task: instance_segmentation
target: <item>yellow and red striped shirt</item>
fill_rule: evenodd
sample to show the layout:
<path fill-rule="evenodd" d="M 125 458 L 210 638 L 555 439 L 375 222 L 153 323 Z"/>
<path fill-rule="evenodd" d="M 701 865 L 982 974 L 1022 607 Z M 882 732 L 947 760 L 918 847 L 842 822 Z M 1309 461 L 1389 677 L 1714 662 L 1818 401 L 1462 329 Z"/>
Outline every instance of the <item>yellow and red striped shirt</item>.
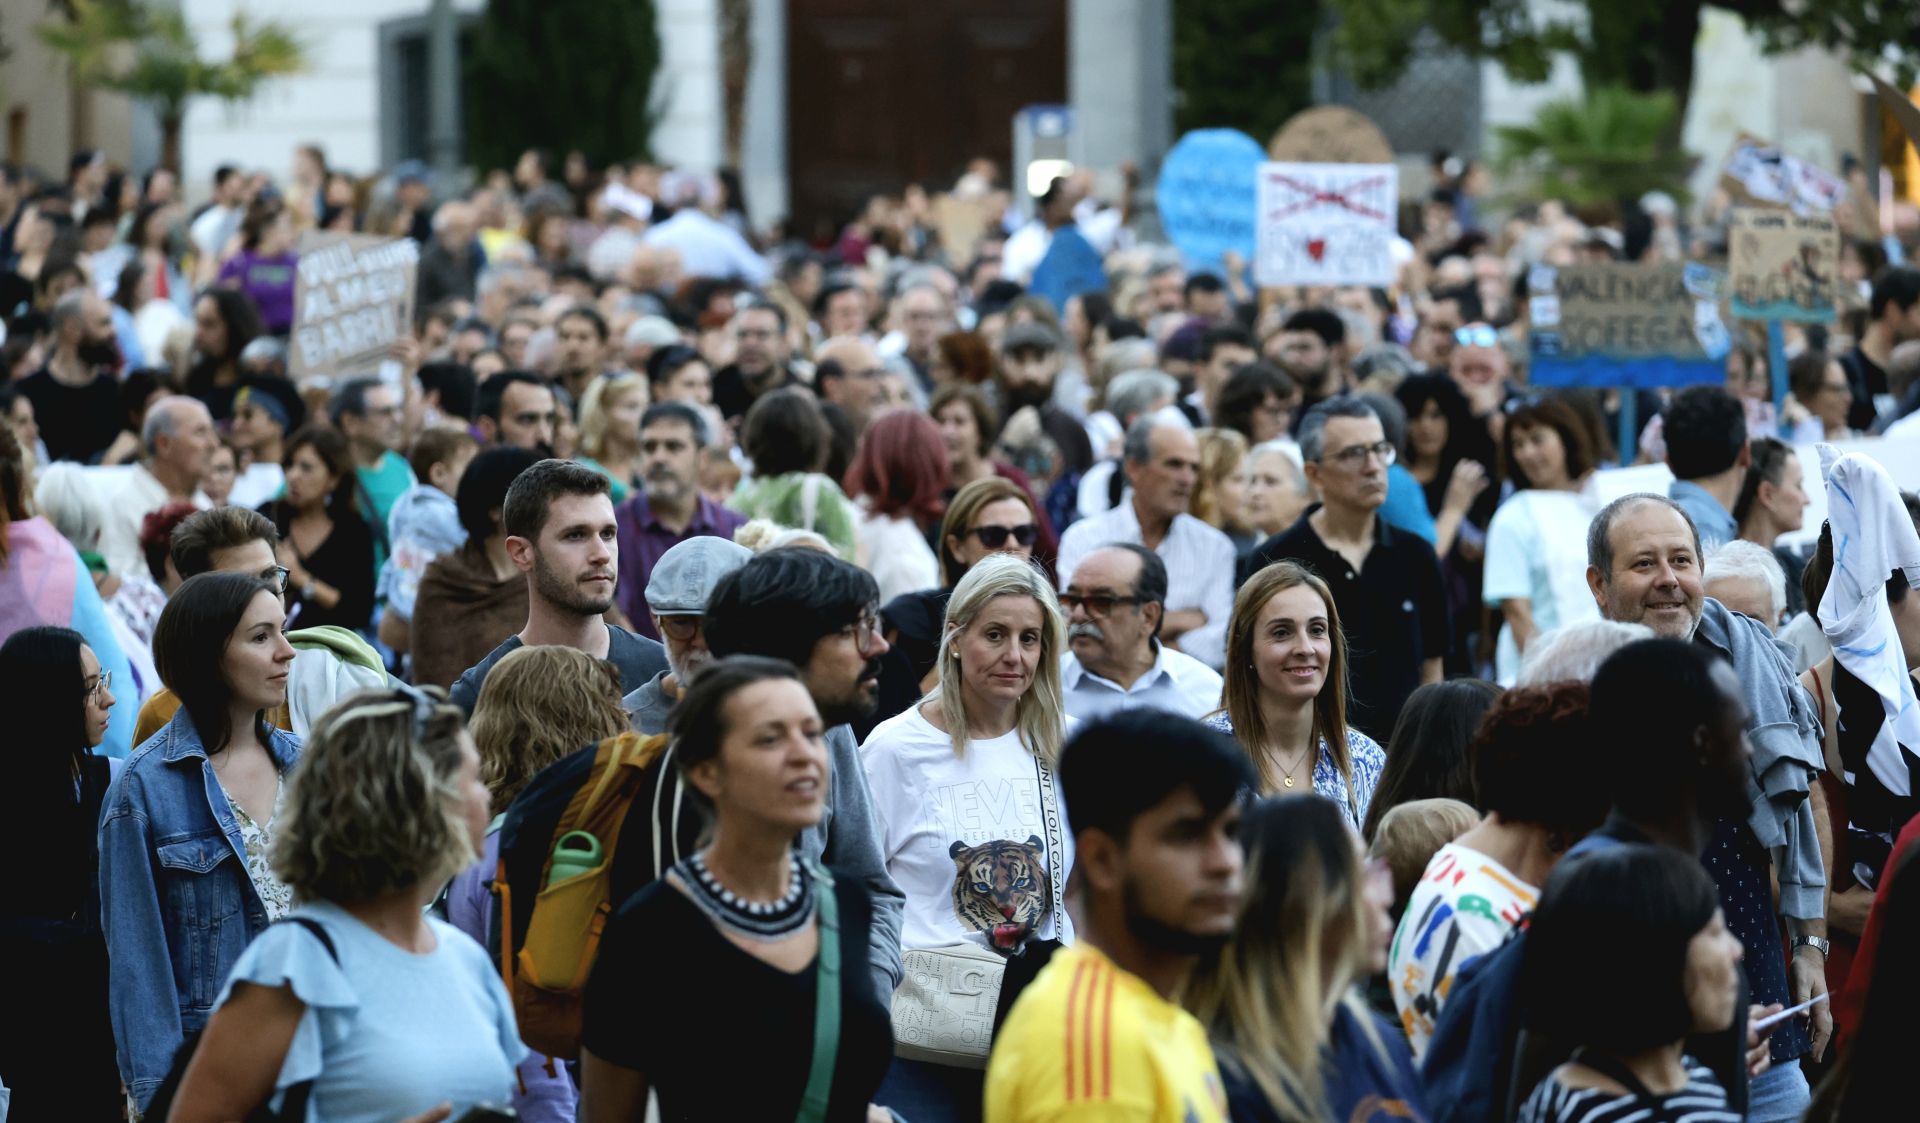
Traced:
<path fill-rule="evenodd" d="M 1053 1123 L 1072 1120 L 1151 1121 L 1158 1123 L 1226 1123 L 1225 1095 L 1205 1033 L 1198 1021 L 1084 941 L 1056 955 L 1015 1004 L 995 1039 L 986 1081 L 985 1123 Z"/>

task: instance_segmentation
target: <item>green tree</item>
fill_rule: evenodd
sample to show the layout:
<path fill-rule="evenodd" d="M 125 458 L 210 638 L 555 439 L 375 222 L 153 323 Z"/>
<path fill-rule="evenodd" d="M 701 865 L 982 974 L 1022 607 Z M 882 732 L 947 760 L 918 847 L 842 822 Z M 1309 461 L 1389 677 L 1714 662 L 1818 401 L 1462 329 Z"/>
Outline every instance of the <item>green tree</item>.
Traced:
<path fill-rule="evenodd" d="M 1275 4 L 1274 0 L 1173 0 L 1173 78 L 1177 90 L 1176 129 L 1182 133 L 1194 128 L 1225 127 L 1241 129 L 1263 143 L 1292 115 L 1312 105 L 1313 40 L 1323 12 L 1319 0 Z"/>
<path fill-rule="evenodd" d="M 581 150 L 592 163 L 601 164 L 648 155 L 650 135 L 660 113 L 653 101 L 653 83 L 662 61 L 653 0 L 488 0 L 467 66 L 466 133 L 469 162 L 480 168 L 511 167 L 522 149 L 535 146 L 563 151 Z"/>
<path fill-rule="evenodd" d="M 1685 198 L 1686 155 L 1666 140 L 1678 119 L 1677 101 L 1671 93 L 1639 94 L 1613 85 L 1590 89 L 1583 99 L 1556 100 L 1541 106 L 1532 125 L 1498 128 L 1501 171 L 1530 178 L 1534 197 L 1561 198 L 1576 206 L 1610 205 L 1657 190 Z"/>
<path fill-rule="evenodd" d="M 233 104 L 251 100 L 266 80 L 302 71 L 306 64 L 305 46 L 292 32 L 278 23 L 254 20 L 243 11 L 236 11 L 229 24 L 234 46 L 229 58 L 218 60 L 204 58 L 181 10 L 171 6 L 150 6 L 143 0 L 62 0 L 63 15 L 42 21 L 37 31 L 45 44 L 67 57 L 79 83 L 112 90 L 151 104 L 162 127 L 162 163 L 170 169 L 179 170 L 181 129 L 187 109 L 195 98 L 212 96 Z"/>
<path fill-rule="evenodd" d="M 1518 81 L 1544 81 L 1556 52 L 1568 51 L 1576 58 L 1589 87 L 1616 86 L 1643 93 L 1664 91 L 1676 97 L 1676 125 L 1683 120 L 1693 78 L 1694 50 L 1705 0 L 1585 0 L 1571 19 L 1540 8 L 1530 0 L 1328 0 L 1339 15 L 1338 47 L 1358 78 L 1371 86 L 1389 83 L 1406 64 L 1416 32 L 1430 26 L 1449 46 L 1498 61 Z M 1860 68 L 1893 64 L 1907 83 L 1920 67 L 1920 6 L 1869 0 L 1722 0 L 1712 6 L 1740 16 L 1772 54 L 1812 45 L 1843 52 Z"/>

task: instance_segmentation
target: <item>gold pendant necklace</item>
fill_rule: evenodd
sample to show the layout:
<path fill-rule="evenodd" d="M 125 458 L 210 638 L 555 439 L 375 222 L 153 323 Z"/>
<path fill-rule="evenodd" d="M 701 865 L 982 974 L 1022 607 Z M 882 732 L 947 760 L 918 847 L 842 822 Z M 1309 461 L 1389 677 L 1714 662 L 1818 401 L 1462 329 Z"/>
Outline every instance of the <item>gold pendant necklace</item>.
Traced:
<path fill-rule="evenodd" d="M 1285 787 L 1290 789 L 1294 787 L 1294 781 L 1290 775 L 1286 775 L 1284 778 L 1284 783 Z"/>

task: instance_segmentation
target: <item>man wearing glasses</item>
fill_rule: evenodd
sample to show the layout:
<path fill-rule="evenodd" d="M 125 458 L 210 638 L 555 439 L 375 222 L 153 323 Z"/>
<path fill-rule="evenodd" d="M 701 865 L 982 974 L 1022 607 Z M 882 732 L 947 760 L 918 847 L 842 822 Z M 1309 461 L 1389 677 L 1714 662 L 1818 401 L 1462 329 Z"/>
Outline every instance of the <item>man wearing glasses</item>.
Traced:
<path fill-rule="evenodd" d="M 644 590 L 648 616 L 664 645 L 668 668 L 625 697 L 624 702 L 636 732 L 652 735 L 666 731 L 668 716 L 686 683 L 713 659 L 704 636 L 707 605 L 719 583 L 753 557 L 751 551 L 727 539 L 710 535 L 691 537 L 667 549 L 652 568 Z"/>
<path fill-rule="evenodd" d="M 1142 546 L 1123 542 L 1094 550 L 1078 563 L 1059 599 L 1068 613 L 1069 652 L 1062 657 L 1062 692 L 1066 713 L 1085 722 L 1125 709 L 1153 707 L 1197 719 L 1221 706 L 1222 676 L 1189 655 L 1163 646 L 1158 639 L 1168 587 L 1168 570 L 1158 555 Z"/>
<path fill-rule="evenodd" d="M 714 373 L 712 381 L 712 402 L 729 422 L 742 418 L 759 397 L 783 386 L 803 384 L 789 367 L 788 325 L 786 314 L 772 302 L 758 301 L 740 306 L 729 326 L 735 346 L 735 362 Z"/>
<path fill-rule="evenodd" d="M 397 390 L 377 378 L 367 377 L 346 381 L 335 392 L 329 403 L 329 414 L 335 426 L 347 439 L 356 467 L 360 512 L 374 529 L 379 548 L 376 563 L 384 557 L 388 516 L 400 496 L 417 482 L 405 458 L 396 451 L 402 440 L 402 408 Z"/>
<path fill-rule="evenodd" d="M 1348 717 L 1352 725 L 1376 740 L 1388 738 L 1406 697 L 1421 684 L 1440 681 L 1448 636 L 1448 611 L 1434 549 L 1417 535 L 1390 527 L 1378 514 L 1387 497 L 1388 471 L 1397 456 L 1374 409 L 1356 397 L 1339 394 L 1306 412 L 1298 433 L 1306 477 L 1323 499 L 1292 526 L 1255 549 L 1248 573 L 1284 559 L 1304 563 L 1326 581 L 1333 594 L 1350 655 Z"/>

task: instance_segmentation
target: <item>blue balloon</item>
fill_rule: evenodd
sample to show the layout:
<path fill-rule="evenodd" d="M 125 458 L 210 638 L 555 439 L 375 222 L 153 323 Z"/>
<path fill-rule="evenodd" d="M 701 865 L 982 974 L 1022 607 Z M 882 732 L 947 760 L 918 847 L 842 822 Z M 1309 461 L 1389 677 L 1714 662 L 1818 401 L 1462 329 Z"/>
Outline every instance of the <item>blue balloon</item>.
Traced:
<path fill-rule="evenodd" d="M 1161 166 L 1156 191 L 1157 204 L 1164 230 L 1181 252 L 1189 270 L 1225 273 L 1223 254 L 1231 249 L 1245 261 L 1251 262 L 1255 253 L 1256 204 L 1258 168 L 1268 157 L 1258 141 L 1237 130 L 1216 128 L 1190 131 L 1168 153 Z"/>

